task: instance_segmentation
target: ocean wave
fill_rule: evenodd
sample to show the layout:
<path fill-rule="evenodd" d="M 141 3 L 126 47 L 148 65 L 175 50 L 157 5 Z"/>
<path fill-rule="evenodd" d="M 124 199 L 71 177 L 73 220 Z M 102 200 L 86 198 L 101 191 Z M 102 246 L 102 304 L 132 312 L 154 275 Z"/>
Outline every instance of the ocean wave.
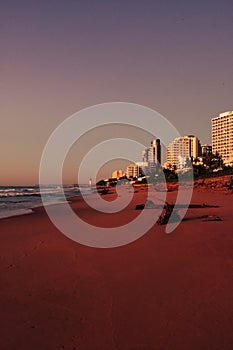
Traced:
<path fill-rule="evenodd" d="M 31 207 L 32 208 L 44 205 L 43 204 L 41 199 L 41 195 L 46 196 L 46 201 L 47 205 L 54 204 L 64 203 L 64 197 L 60 186 L 46 186 L 39 188 L 39 186 L 32 187 L 32 186 L 25 187 L 19 186 L 2 186 L 0 189 L 0 218 L 8 217 L 16 215 L 22 215 L 31 211 Z M 80 195 L 80 191 L 78 186 L 64 186 L 63 190 L 67 201 L 69 197 L 71 197 Z M 86 192 L 88 193 L 88 188 Z"/>
<path fill-rule="evenodd" d="M 24 215 L 27 214 L 31 214 L 33 212 L 32 209 L 18 209 L 16 210 L 9 210 L 0 212 L 0 219 L 6 218 L 14 216 Z"/>
<path fill-rule="evenodd" d="M 0 189 L 0 197 L 11 197 L 28 196 L 32 196 L 51 195 L 61 194 L 63 189 L 57 187 L 55 188 L 45 188 L 41 189 L 35 188 L 24 188 L 20 189 L 16 188 L 10 188 Z M 64 192 L 66 193 L 73 190 L 73 191 L 77 191 L 77 189 L 71 188 L 64 188 Z"/>

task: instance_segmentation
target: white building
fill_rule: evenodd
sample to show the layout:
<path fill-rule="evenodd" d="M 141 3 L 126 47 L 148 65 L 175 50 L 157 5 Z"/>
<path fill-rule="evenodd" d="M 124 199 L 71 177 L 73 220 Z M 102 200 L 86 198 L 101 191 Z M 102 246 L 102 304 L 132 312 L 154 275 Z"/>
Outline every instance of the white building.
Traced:
<path fill-rule="evenodd" d="M 119 179 L 119 178 L 124 176 L 125 175 L 123 171 L 121 170 L 115 170 L 112 174 L 112 178 L 116 178 Z"/>
<path fill-rule="evenodd" d="M 223 160 L 226 165 L 232 165 L 233 163 L 233 111 L 230 111 L 219 114 L 219 116 L 212 119 L 212 150 L 214 154 L 217 152 L 221 155 Z"/>
<path fill-rule="evenodd" d="M 185 167 L 185 165 L 193 159 L 197 158 L 200 154 L 200 143 L 197 137 L 196 137 L 192 135 L 188 135 L 183 137 L 177 138 L 171 143 L 169 145 L 167 151 L 167 161 L 165 166 L 167 167 L 170 165 L 174 167 L 174 165 L 177 169 L 181 169 Z"/>
<path fill-rule="evenodd" d="M 150 169 L 149 167 L 149 163 L 147 162 L 136 162 L 136 163 L 139 167 L 139 176 L 143 176 L 148 175 Z"/>
<path fill-rule="evenodd" d="M 151 145 L 148 149 L 148 162 L 156 164 L 161 162 L 161 151 L 160 140 L 158 139 L 156 140 L 151 141 Z"/>
<path fill-rule="evenodd" d="M 127 165 L 126 174 L 127 178 L 134 177 L 139 177 L 139 173 L 140 169 L 139 165 L 135 163 L 130 164 L 128 167 Z"/>
<path fill-rule="evenodd" d="M 142 162 L 148 165 L 144 166 L 144 173 L 148 173 L 157 169 L 161 162 L 161 149 L 160 140 L 158 139 L 156 140 L 152 140 L 151 143 L 150 147 L 144 150 L 142 154 Z"/>

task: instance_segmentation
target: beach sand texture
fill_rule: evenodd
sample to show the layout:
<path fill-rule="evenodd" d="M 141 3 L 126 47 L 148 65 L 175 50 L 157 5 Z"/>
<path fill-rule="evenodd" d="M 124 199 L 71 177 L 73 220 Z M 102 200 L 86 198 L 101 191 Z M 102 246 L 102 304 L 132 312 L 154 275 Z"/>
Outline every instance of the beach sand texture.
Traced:
<path fill-rule="evenodd" d="M 165 226 L 154 225 L 143 237 L 126 246 L 110 249 L 99 249 L 83 246 L 67 238 L 55 228 L 42 208 L 38 208 L 33 214 L 0 220 L 0 308 L 1 312 L 0 325 L 1 332 L 0 350 L 57 350 L 61 349 L 74 350 L 188 350 L 231 350 L 233 346 L 233 292 L 233 234 L 232 195 L 221 192 L 213 192 L 195 189 L 192 200 L 193 204 L 206 204 L 220 207 L 190 208 L 184 220 L 172 234 L 165 234 Z M 126 223 L 138 214 L 134 206 L 144 201 L 144 190 L 139 190 L 135 193 L 132 203 L 121 214 L 98 214 L 88 208 L 81 198 L 74 198 L 71 205 L 85 220 L 108 227 L 112 225 Z M 202 221 L 202 215 L 218 215 L 223 221 Z M 169 193 L 169 202 L 174 201 L 176 196 L 176 191 Z M 116 195 L 108 194 L 105 199 L 110 200 Z"/>

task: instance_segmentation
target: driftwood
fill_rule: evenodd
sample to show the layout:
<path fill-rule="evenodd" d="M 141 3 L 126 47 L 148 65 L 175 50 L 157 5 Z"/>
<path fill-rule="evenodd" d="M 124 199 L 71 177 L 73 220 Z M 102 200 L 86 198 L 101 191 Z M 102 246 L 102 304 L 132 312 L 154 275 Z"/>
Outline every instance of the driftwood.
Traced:
<path fill-rule="evenodd" d="M 178 210 L 174 210 L 175 205 L 174 204 L 170 204 L 166 201 L 162 211 L 162 212 L 158 219 L 156 223 L 159 225 L 164 225 L 168 223 L 171 217 L 171 222 L 177 222 L 181 220 L 181 219 L 177 211 Z M 153 201 L 149 200 L 144 204 L 137 204 L 135 208 L 137 210 L 150 209 L 159 208 L 160 206 L 154 204 Z M 200 205 L 198 204 L 181 205 L 177 205 L 178 208 L 182 208 L 186 207 L 193 208 L 208 208 L 217 207 L 219 206 L 208 205 L 204 203 Z M 219 216 L 215 215 L 204 215 L 202 216 L 197 218 L 202 220 L 200 221 L 222 221 L 222 220 Z"/>
<path fill-rule="evenodd" d="M 135 208 L 137 210 L 143 210 L 145 208 L 145 204 L 137 204 Z"/>
<path fill-rule="evenodd" d="M 215 215 L 205 215 L 201 217 L 202 221 L 222 221 L 222 220 L 219 216 Z"/>
<path fill-rule="evenodd" d="M 101 194 L 104 195 L 109 193 L 109 189 L 105 188 L 104 187 L 101 191 Z"/>
<path fill-rule="evenodd" d="M 143 210 L 144 208 L 147 209 L 152 209 L 156 208 L 155 203 L 154 205 L 153 201 L 149 200 L 147 200 L 145 204 L 137 204 L 135 208 L 137 210 Z"/>
<path fill-rule="evenodd" d="M 167 202 L 165 202 L 165 204 L 163 208 L 163 210 L 157 221 L 158 226 L 159 225 L 163 225 L 168 223 L 171 216 L 172 214 L 172 221 L 175 222 L 180 220 L 180 218 L 179 214 L 175 211 L 173 210 L 174 208 L 174 204 L 170 204 Z M 151 200 L 149 200 L 144 204 L 137 204 L 135 208 L 137 210 L 149 209 L 153 209 L 157 207 Z"/>
<path fill-rule="evenodd" d="M 172 222 L 175 222 L 180 220 L 180 217 L 178 213 L 173 210 L 174 209 L 174 205 L 172 205 L 167 202 L 166 202 L 163 210 L 162 213 L 157 221 L 158 226 L 159 225 L 163 225 L 168 223 L 171 216 L 172 214 Z"/>

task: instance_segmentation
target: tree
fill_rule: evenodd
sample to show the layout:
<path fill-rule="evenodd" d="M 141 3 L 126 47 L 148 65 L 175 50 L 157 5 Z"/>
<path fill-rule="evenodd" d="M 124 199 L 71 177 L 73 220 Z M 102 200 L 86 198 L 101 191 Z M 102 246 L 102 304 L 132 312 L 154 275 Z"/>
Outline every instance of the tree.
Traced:
<path fill-rule="evenodd" d="M 106 182 L 103 180 L 101 180 L 97 182 L 96 185 L 97 186 L 106 186 Z"/>
<path fill-rule="evenodd" d="M 221 169 L 224 167 L 224 163 L 222 159 L 222 157 L 217 151 L 215 154 L 211 153 L 207 153 L 203 155 L 203 164 L 205 168 L 206 168 L 209 173 L 212 173 L 214 170 Z"/>

